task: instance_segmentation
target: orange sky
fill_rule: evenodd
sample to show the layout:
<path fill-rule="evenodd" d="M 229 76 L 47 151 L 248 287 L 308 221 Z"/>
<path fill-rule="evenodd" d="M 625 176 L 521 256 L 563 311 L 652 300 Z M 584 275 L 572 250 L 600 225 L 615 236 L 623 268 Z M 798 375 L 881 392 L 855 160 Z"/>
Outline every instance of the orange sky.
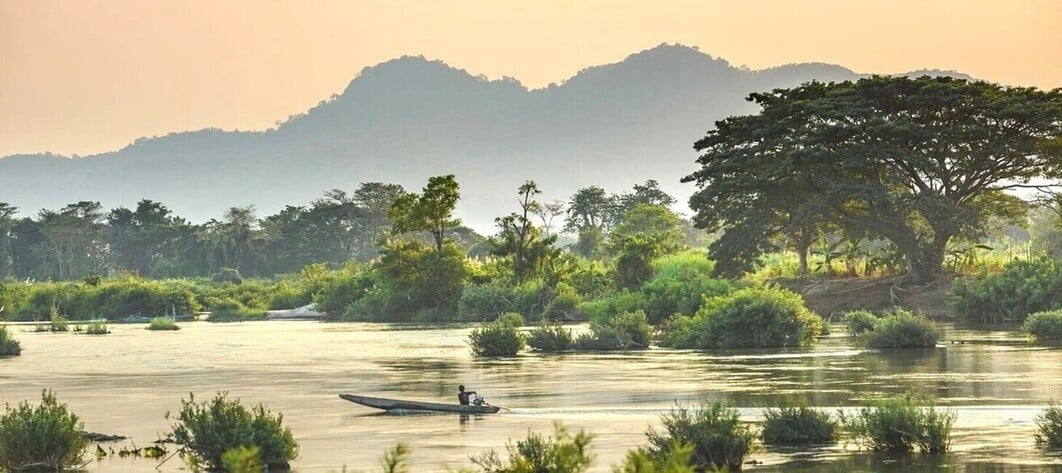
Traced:
<path fill-rule="evenodd" d="M 562 81 L 584 67 L 622 60 L 629 54 L 666 42 L 687 44 L 737 65 L 759 68 L 805 61 L 836 63 L 860 72 L 894 73 L 923 68 L 953 69 L 996 82 L 1049 88 L 1062 87 L 1062 0 L 908 0 L 546 1 L 514 0 L 332 1 L 0 0 L 0 154 L 49 151 L 82 155 L 116 149 L 138 137 L 212 126 L 227 129 L 263 129 L 340 91 L 362 68 L 405 54 L 420 54 L 493 78 L 513 76 L 532 88 Z"/>

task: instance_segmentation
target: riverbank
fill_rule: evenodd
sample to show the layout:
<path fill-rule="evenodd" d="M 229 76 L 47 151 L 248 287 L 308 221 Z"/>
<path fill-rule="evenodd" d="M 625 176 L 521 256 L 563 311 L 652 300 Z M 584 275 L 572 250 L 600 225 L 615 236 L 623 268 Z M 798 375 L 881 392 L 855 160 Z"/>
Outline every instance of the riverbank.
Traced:
<path fill-rule="evenodd" d="M 902 277 L 872 278 L 844 278 L 796 280 L 777 280 L 772 282 L 800 293 L 804 298 L 808 307 L 825 318 L 836 321 L 844 312 L 858 310 L 884 311 L 898 306 L 913 311 L 923 313 L 930 318 L 939 321 L 954 321 L 954 316 L 947 307 L 947 298 L 955 280 L 955 276 L 941 276 L 940 280 L 927 285 L 915 285 L 901 284 Z"/>

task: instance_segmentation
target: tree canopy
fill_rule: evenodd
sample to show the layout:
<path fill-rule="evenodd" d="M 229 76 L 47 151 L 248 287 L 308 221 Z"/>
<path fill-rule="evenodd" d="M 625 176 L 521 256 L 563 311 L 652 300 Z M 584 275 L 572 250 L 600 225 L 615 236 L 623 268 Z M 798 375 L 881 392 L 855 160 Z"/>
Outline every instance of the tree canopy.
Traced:
<path fill-rule="evenodd" d="M 808 83 L 796 88 L 753 94 L 748 99 L 762 107 L 761 113 L 724 119 L 693 147 L 703 154 L 696 160 L 702 168 L 683 179 L 701 188 L 690 200 L 696 226 L 713 231 L 723 229 L 723 237 L 713 245 L 720 260 L 716 271 L 738 273 L 750 264 L 748 245 L 763 245 L 763 235 L 813 219 L 835 222 L 851 233 L 880 235 L 891 241 L 906 258 L 909 276 L 918 281 L 932 280 L 941 270 L 946 244 L 956 236 L 976 237 L 987 217 L 1012 214 L 1015 198 L 1003 192 L 1034 184 L 1036 179 L 1062 177 L 1062 153 L 1058 144 L 1062 123 L 1062 92 L 1020 88 L 941 77 L 874 77 L 854 82 Z M 743 255 L 736 261 L 724 261 L 727 255 Z"/>

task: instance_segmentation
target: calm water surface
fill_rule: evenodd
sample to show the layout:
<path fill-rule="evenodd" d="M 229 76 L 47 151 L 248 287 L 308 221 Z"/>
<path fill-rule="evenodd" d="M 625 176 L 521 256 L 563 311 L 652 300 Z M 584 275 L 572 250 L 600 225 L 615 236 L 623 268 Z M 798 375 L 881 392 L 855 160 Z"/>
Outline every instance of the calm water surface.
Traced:
<path fill-rule="evenodd" d="M 301 473 L 375 469 L 380 455 L 399 441 L 411 445 L 413 471 L 447 471 L 469 466 L 468 456 L 492 449 L 504 450 L 507 441 L 522 439 L 531 431 L 550 433 L 555 422 L 594 433 L 595 471 L 610 471 L 628 449 L 644 444 L 646 430 L 676 404 L 720 399 L 740 408 L 744 420 L 759 421 L 761 407 L 775 406 L 784 399 L 799 398 L 824 409 L 853 408 L 870 399 L 913 391 L 934 396 L 958 413 L 951 455 L 890 457 L 861 452 L 853 445 L 801 450 L 761 449 L 749 456 L 746 471 L 950 471 L 979 472 L 1062 471 L 1062 456 L 1047 454 L 1036 448 L 1034 417 L 1053 399 L 1062 400 L 1062 349 L 1029 346 L 1018 336 L 1007 332 L 948 330 L 946 343 L 928 350 L 882 352 L 854 348 L 848 338 L 834 335 L 807 350 L 698 352 L 657 349 L 627 354 L 526 355 L 506 360 L 473 360 L 466 343 L 469 327 L 431 328 L 371 324 L 337 324 L 274 321 L 236 324 L 184 323 L 179 332 L 149 332 L 142 324 L 112 325 L 109 336 L 33 333 L 30 326 L 13 326 L 11 331 L 24 347 L 22 356 L 0 360 L 0 402 L 38 401 L 41 389 L 51 389 L 84 420 L 86 430 L 130 437 L 112 447 L 148 445 L 171 430 L 165 413 L 179 411 L 181 398 L 208 399 L 219 391 L 282 414 L 302 447 L 293 468 Z M 510 409 L 493 416 L 387 415 L 337 398 L 338 393 L 439 401 L 453 401 L 459 382 L 482 393 L 492 403 Z M 92 472 L 139 472 L 155 469 L 155 460 L 108 458 L 87 465 Z M 158 468 L 165 473 L 185 470 L 176 458 Z"/>

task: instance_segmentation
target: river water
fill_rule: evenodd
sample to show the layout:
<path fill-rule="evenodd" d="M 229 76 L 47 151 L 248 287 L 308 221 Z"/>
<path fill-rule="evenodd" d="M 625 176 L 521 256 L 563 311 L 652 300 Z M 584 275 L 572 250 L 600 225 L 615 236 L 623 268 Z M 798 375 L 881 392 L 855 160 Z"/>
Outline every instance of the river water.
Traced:
<path fill-rule="evenodd" d="M 148 445 L 171 430 L 165 413 L 177 411 L 191 392 L 201 401 L 223 391 L 249 405 L 261 403 L 282 417 L 300 444 L 300 456 L 291 464 L 296 472 L 376 471 L 379 456 L 400 441 L 410 445 L 412 471 L 452 471 L 472 465 L 468 457 L 493 448 L 504 454 L 506 442 L 525 438 L 529 431 L 550 434 L 558 421 L 572 431 L 583 429 L 593 434 L 594 472 L 610 471 L 628 449 L 645 444 L 645 432 L 675 405 L 720 399 L 740 409 L 743 420 L 760 421 L 760 409 L 797 397 L 828 410 L 859 407 L 865 400 L 912 392 L 933 395 L 959 415 L 952 436 L 953 452 L 947 455 L 880 456 L 862 452 L 853 444 L 807 449 L 762 448 L 748 456 L 745 471 L 940 471 L 987 472 L 1062 471 L 1062 457 L 1036 448 L 1034 418 L 1052 399 L 1062 401 L 1062 349 L 1031 346 L 1011 332 L 946 330 L 946 340 L 935 349 L 882 351 L 856 349 L 849 338 L 836 333 L 812 348 L 795 350 L 694 352 L 661 349 L 613 354 L 522 355 L 514 359 L 474 360 L 466 342 L 470 327 L 418 327 L 376 324 L 333 324 L 303 321 L 271 321 L 227 324 L 188 322 L 178 332 L 151 332 L 142 324 L 111 325 L 112 334 L 101 336 L 37 333 L 22 324 L 9 327 L 24 349 L 22 356 L 0 359 L 0 403 L 38 402 L 41 389 L 50 389 L 83 420 L 87 431 L 127 436 L 129 440 L 104 445 L 105 449 Z M 483 394 L 490 403 L 509 408 L 494 416 L 389 415 L 341 400 L 337 393 L 447 402 L 454 399 L 460 383 Z M 157 460 L 108 457 L 85 466 L 91 472 L 140 472 L 155 469 Z M 165 473 L 186 470 L 176 457 L 157 468 Z"/>

